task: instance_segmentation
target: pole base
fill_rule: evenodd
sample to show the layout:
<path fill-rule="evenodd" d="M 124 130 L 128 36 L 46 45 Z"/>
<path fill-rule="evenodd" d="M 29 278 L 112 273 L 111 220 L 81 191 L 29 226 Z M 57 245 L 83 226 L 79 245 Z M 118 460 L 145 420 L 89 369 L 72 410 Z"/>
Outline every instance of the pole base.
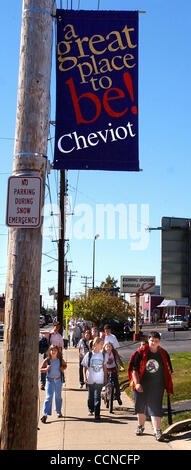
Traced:
<path fill-rule="evenodd" d="M 134 333 L 133 336 L 133 341 L 139 341 L 140 339 L 140 333 Z"/>

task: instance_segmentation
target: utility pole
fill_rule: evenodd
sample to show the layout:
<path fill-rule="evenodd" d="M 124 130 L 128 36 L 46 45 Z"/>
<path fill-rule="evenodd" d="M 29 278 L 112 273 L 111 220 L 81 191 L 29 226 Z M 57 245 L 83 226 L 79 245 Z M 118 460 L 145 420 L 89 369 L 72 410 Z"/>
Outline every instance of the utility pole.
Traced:
<path fill-rule="evenodd" d="M 74 271 L 70 270 L 69 273 L 69 301 L 70 299 L 71 293 L 71 289 L 72 277 L 76 275 L 72 273 L 76 273 L 79 271 Z"/>
<path fill-rule="evenodd" d="M 95 271 L 95 243 L 96 239 L 101 235 L 97 234 L 94 236 L 93 245 L 93 268 L 92 283 L 92 289 L 94 289 L 94 285 Z"/>
<path fill-rule="evenodd" d="M 85 296 L 87 296 L 88 283 L 88 279 L 91 279 L 93 277 L 89 276 L 81 276 L 81 278 L 85 279 L 85 281 L 83 285 L 85 286 Z"/>
<path fill-rule="evenodd" d="M 60 173 L 60 229 L 58 247 L 58 286 L 57 309 L 57 319 L 60 324 L 60 332 L 62 335 L 63 325 L 63 307 L 65 291 L 65 285 L 64 262 L 65 239 L 65 207 L 64 209 L 65 203 L 65 170 L 61 170 Z"/>
<path fill-rule="evenodd" d="M 4 347 L 2 407 L 1 450 L 35 450 L 37 443 L 38 395 L 38 357 L 40 298 L 40 287 L 42 244 L 42 237 L 41 228 L 26 228 L 10 227 L 9 232 L 8 263 L 6 293 Z M 52 19 L 54 4 L 54 0 L 23 0 L 21 40 L 19 74 L 16 127 L 13 169 L 13 176 L 24 175 L 40 176 L 42 180 L 43 192 L 41 202 L 43 207 L 45 181 L 47 146 L 49 123 L 49 103 L 52 45 Z"/>

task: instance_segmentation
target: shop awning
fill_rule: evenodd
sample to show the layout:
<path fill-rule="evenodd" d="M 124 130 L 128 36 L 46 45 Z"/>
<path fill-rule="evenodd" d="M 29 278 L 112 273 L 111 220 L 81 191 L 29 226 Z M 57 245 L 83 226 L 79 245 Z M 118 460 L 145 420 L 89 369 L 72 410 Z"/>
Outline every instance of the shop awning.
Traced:
<path fill-rule="evenodd" d="M 175 300 L 167 300 L 165 299 L 161 302 L 162 303 L 158 305 L 157 308 L 171 307 L 175 307 L 177 305 Z"/>

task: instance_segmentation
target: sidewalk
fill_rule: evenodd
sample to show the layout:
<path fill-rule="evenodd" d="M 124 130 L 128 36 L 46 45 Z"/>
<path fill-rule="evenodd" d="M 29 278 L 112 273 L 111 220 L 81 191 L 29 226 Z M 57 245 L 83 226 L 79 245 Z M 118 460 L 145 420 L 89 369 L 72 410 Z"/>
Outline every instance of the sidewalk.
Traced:
<path fill-rule="evenodd" d="M 132 403 L 123 391 L 121 395 L 123 405 L 119 407 L 118 402 L 114 401 L 114 411 L 111 415 L 102 401 L 101 408 L 101 418 L 100 422 L 95 422 L 93 417 L 88 417 L 87 402 L 87 392 L 85 388 L 79 389 L 78 358 L 78 350 L 74 348 L 70 348 L 64 352 L 64 358 L 67 362 L 67 369 L 65 373 L 65 385 L 63 388 L 63 401 L 62 410 L 63 418 L 58 419 L 54 410 L 52 416 L 48 416 L 47 423 L 43 424 L 40 420 L 42 413 L 42 408 L 45 395 L 45 391 L 40 391 L 39 408 L 39 425 L 37 447 L 38 450 L 126 450 L 191 450 L 191 432 L 187 432 L 176 436 L 169 443 L 157 442 L 154 437 L 152 427 L 150 422 L 146 422 L 145 433 L 143 436 L 135 436 L 137 422 Z"/>

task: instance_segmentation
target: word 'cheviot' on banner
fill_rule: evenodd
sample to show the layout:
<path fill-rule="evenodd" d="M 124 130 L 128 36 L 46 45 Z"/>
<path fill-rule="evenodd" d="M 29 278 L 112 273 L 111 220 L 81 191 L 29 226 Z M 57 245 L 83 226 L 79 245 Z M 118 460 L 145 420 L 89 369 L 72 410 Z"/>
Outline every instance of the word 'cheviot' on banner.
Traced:
<path fill-rule="evenodd" d="M 60 169 L 118 170 L 125 171 L 139 171 L 138 144 L 138 12 L 112 11 L 87 11 L 57 10 L 57 47 L 56 66 L 57 70 L 56 87 L 56 120 L 54 168 Z"/>

